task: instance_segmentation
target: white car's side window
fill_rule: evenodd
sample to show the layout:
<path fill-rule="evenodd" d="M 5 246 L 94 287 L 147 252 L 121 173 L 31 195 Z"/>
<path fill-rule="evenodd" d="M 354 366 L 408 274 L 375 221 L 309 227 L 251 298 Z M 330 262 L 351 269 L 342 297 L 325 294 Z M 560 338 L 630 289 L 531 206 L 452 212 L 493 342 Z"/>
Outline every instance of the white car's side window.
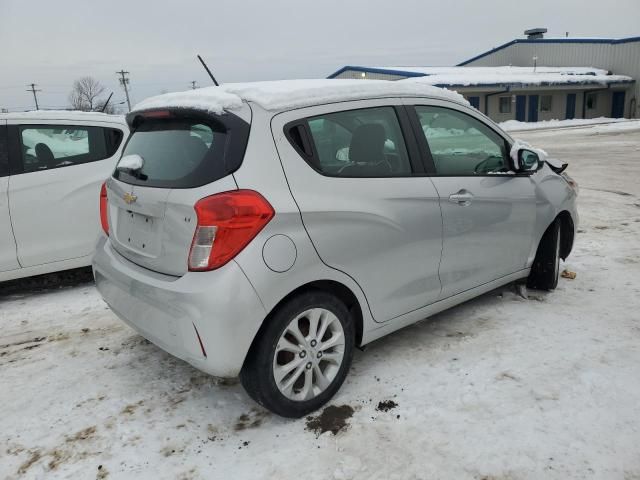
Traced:
<path fill-rule="evenodd" d="M 68 126 L 48 125 L 46 126 L 25 126 L 20 129 L 20 138 L 24 171 L 28 172 L 44 170 L 81 164 L 108 158 L 116 151 L 122 139 L 122 134 L 119 130 L 90 126 Z"/>

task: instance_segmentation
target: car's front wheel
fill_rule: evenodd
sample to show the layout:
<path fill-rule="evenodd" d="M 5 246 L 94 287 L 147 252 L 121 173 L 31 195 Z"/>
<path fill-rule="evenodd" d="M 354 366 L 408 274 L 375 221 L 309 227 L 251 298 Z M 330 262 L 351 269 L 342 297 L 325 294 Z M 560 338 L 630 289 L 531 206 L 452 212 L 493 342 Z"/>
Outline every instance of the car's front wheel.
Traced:
<path fill-rule="evenodd" d="M 241 382 L 250 396 L 260 404 L 279 415 L 287 417 L 300 417 L 321 407 L 337 392 L 346 377 L 352 360 L 355 334 L 352 316 L 344 304 L 334 296 L 324 291 L 309 291 L 290 299 L 271 315 L 248 355 L 240 375 Z"/>
<path fill-rule="evenodd" d="M 561 235 L 560 222 L 556 219 L 548 228 L 545 232 L 539 244 L 529 277 L 527 281 L 527 287 L 542 290 L 552 290 L 556 288 L 558 283 L 560 266 L 560 255 Z"/>

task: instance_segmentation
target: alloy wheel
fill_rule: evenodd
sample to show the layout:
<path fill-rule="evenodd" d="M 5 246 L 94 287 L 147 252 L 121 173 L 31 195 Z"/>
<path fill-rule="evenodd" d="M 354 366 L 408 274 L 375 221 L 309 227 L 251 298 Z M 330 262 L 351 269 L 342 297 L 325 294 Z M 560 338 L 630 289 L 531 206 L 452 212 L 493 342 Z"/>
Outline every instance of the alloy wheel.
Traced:
<path fill-rule="evenodd" d="M 278 341 L 273 360 L 273 375 L 277 386 L 281 393 L 290 400 L 303 401 L 312 399 L 328 388 L 336 377 L 342 364 L 345 351 L 345 335 L 343 327 L 337 316 L 328 309 L 320 308 L 312 308 L 301 313 L 293 319 L 285 329 Z"/>

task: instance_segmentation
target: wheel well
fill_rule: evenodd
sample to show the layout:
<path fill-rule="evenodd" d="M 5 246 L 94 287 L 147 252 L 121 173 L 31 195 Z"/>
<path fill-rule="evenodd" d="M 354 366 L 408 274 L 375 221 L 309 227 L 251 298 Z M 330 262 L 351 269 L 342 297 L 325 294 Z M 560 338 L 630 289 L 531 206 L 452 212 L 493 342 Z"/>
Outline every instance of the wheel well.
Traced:
<path fill-rule="evenodd" d="M 354 321 L 356 346 L 361 345 L 363 333 L 363 320 L 361 307 L 354 293 L 346 286 L 336 281 L 330 280 L 319 280 L 302 285 L 291 292 L 279 301 L 272 309 L 266 317 L 254 338 L 249 351 L 253 349 L 257 340 L 262 337 L 262 331 L 268 324 L 271 317 L 278 309 L 281 305 L 293 297 L 305 292 L 312 290 L 321 290 L 333 294 L 342 301 L 351 313 Z"/>
<path fill-rule="evenodd" d="M 571 216 L 568 211 L 562 211 L 556 218 L 560 223 L 561 242 L 560 247 L 560 256 L 564 261 L 570 255 L 574 241 L 574 224 Z"/>

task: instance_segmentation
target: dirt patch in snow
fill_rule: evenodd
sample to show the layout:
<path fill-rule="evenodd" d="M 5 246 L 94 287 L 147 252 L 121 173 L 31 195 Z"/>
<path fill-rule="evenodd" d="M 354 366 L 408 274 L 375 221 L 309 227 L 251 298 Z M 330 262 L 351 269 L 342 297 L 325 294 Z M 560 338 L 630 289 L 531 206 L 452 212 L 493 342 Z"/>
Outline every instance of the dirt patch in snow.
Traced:
<path fill-rule="evenodd" d="M 109 473 L 107 469 L 102 465 L 100 465 L 96 468 L 98 468 L 98 472 L 96 476 L 96 478 L 97 480 L 101 480 L 107 477 Z"/>
<path fill-rule="evenodd" d="M 144 400 L 141 400 L 135 404 L 130 404 L 124 407 L 121 412 L 121 415 L 133 415 L 138 408 L 144 404 Z"/>
<path fill-rule="evenodd" d="M 240 431 L 245 430 L 251 428 L 256 428 L 260 426 L 263 422 L 265 418 L 269 416 L 269 412 L 261 410 L 253 409 L 250 412 L 241 414 L 238 418 L 234 427 L 234 431 Z"/>
<path fill-rule="evenodd" d="M 392 400 L 385 400 L 387 401 L 383 401 L 379 402 L 376 408 L 377 411 L 387 412 L 397 407 L 398 406 L 397 402 L 396 402 Z"/>
<path fill-rule="evenodd" d="M 348 420 L 352 417 L 354 410 L 351 406 L 347 405 L 337 406 L 332 405 L 325 408 L 322 413 L 316 416 L 311 416 L 307 417 L 306 427 L 308 431 L 313 431 L 318 436 L 329 431 L 335 435 L 339 432 L 346 429 L 349 425 Z"/>
<path fill-rule="evenodd" d="M 19 467 L 18 472 L 19 475 L 24 475 L 29 468 L 34 464 L 39 461 L 42 456 L 40 450 L 30 451 L 30 457 Z"/>
<path fill-rule="evenodd" d="M 95 434 L 96 430 L 96 426 L 91 426 L 77 432 L 72 436 L 66 438 L 66 442 L 74 442 L 79 441 L 86 440 L 90 438 Z"/>
<path fill-rule="evenodd" d="M 47 339 L 46 335 L 41 337 L 35 337 L 31 339 L 16 341 L 16 342 L 0 345 L 0 349 L 4 349 L 8 348 L 22 345 L 30 343 L 35 343 L 42 342 Z"/>

